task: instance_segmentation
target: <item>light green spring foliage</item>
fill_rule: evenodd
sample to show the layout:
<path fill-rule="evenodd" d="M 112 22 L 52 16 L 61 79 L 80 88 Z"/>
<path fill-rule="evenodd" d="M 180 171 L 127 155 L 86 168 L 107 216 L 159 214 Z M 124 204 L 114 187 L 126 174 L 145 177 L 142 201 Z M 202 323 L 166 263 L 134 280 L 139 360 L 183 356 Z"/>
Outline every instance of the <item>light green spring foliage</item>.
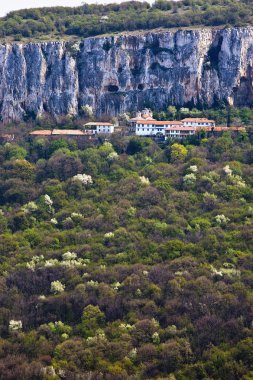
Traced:
<path fill-rule="evenodd" d="M 7 157 L 5 145 L 1 147 L 2 169 L 0 179 L 0 251 L 1 343 L 0 368 L 5 377 L 18 378 L 34 379 L 35 374 L 61 378 L 101 374 L 109 379 L 145 378 L 150 379 L 173 377 L 179 379 L 214 378 L 239 380 L 248 375 L 251 370 L 253 297 L 251 288 L 252 276 L 253 197 L 252 144 L 249 139 L 224 135 L 220 137 L 201 140 L 195 139 L 158 145 L 149 139 L 113 136 L 111 142 L 79 147 L 71 141 L 56 141 L 40 143 L 24 142 L 27 162 L 17 163 Z M 93 180 L 91 184 L 72 178 L 83 173 Z M 22 360 L 16 350 L 22 352 Z"/>

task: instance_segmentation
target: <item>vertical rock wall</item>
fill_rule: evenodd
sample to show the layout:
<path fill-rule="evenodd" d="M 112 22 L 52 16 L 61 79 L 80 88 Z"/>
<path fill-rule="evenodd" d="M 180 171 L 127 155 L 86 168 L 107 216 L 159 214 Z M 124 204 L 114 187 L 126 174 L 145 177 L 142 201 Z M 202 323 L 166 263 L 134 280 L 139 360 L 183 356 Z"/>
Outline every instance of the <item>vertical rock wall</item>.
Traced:
<path fill-rule="evenodd" d="M 113 115 L 127 111 L 133 111 L 147 106 L 159 110 L 171 104 L 180 106 L 201 104 L 209 107 L 223 101 L 239 106 L 253 105 L 252 81 L 253 77 L 253 28 L 235 28 L 219 30 L 204 29 L 200 30 L 151 33 L 92 38 L 73 43 L 58 42 L 0 45 L 0 116 L 3 121 L 18 120 L 40 116 L 46 112 L 52 115 L 77 115 L 83 105 L 90 104 L 97 114 L 107 113 Z"/>

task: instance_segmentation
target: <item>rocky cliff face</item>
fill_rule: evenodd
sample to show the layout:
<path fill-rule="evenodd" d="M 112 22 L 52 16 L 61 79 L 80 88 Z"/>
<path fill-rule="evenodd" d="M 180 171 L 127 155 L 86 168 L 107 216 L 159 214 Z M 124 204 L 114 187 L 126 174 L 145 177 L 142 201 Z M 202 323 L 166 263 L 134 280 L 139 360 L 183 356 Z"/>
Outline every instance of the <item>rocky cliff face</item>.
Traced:
<path fill-rule="evenodd" d="M 201 30 L 151 33 L 86 39 L 77 43 L 56 42 L 0 45 L 0 114 L 3 121 L 18 120 L 29 117 L 41 116 L 45 112 L 55 115 L 78 114 L 82 106 L 88 104 L 99 114 L 107 113 L 113 115 L 127 111 L 133 111 L 147 106 L 159 110 L 169 105 L 194 105 L 201 104 L 209 106 L 221 101 L 240 106 L 253 104 L 253 28 L 233 28 L 235 29 L 215 30 L 205 29 Z"/>

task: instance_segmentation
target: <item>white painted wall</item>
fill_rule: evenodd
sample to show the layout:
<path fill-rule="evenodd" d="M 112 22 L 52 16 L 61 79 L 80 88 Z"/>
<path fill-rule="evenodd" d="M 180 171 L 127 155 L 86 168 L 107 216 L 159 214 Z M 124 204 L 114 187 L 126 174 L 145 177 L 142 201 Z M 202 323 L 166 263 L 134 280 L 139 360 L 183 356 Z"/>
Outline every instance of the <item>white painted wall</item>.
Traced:
<path fill-rule="evenodd" d="M 102 134 L 106 133 L 104 134 L 110 133 L 108 134 L 113 133 L 114 133 L 114 126 L 107 126 L 101 125 L 97 125 L 96 128 L 96 133 L 98 134 Z"/>
<path fill-rule="evenodd" d="M 173 138 L 185 138 L 187 136 L 191 136 L 195 134 L 195 131 L 189 131 L 189 132 L 186 136 L 185 131 L 180 131 L 172 130 L 174 131 L 167 130 L 165 133 L 165 137 L 166 139 L 170 137 Z"/>
<path fill-rule="evenodd" d="M 158 125 L 146 124 L 136 124 L 135 129 L 135 134 L 138 136 L 155 136 L 158 134 L 165 134 L 165 126 L 161 125 L 157 126 Z"/>
<path fill-rule="evenodd" d="M 208 122 L 197 122 L 193 121 L 189 122 L 189 121 L 187 122 L 183 121 L 183 125 L 186 126 L 191 126 L 195 127 L 202 126 L 214 126 L 214 123 Z"/>

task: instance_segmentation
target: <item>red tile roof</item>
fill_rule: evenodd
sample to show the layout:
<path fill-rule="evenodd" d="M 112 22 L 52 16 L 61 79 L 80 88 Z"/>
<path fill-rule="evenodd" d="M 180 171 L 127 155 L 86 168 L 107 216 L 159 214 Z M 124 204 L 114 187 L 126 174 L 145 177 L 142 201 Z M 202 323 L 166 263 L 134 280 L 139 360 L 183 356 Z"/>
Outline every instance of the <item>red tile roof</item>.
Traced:
<path fill-rule="evenodd" d="M 50 130 L 36 130 L 31 132 L 30 131 L 30 135 L 45 135 L 43 136 L 51 135 L 52 133 L 52 131 Z"/>
<path fill-rule="evenodd" d="M 201 130 L 217 132 L 226 131 L 245 131 L 245 128 L 243 127 L 235 127 L 219 126 L 214 127 L 206 126 L 199 126 L 195 129 L 198 131 Z"/>
<path fill-rule="evenodd" d="M 179 121 L 165 121 L 149 120 L 145 120 L 141 121 L 137 121 L 137 124 L 145 124 L 150 125 L 148 124 L 159 125 L 177 125 L 177 124 L 182 126 L 183 124 Z"/>
<path fill-rule="evenodd" d="M 170 130 L 175 131 L 196 131 L 196 128 L 195 127 L 187 126 L 179 126 L 177 127 L 171 127 L 165 128 L 165 131 L 172 131 Z"/>
<path fill-rule="evenodd" d="M 174 125 L 183 126 L 183 123 L 180 121 L 167 121 L 166 124 L 169 125 Z"/>
<path fill-rule="evenodd" d="M 86 123 L 85 126 L 113 126 L 113 124 L 108 122 L 88 122 L 90 123 Z"/>
<path fill-rule="evenodd" d="M 210 120 L 206 118 L 185 118 L 180 121 L 185 122 L 210 122 L 214 123 L 214 120 Z"/>
<path fill-rule="evenodd" d="M 83 131 L 79 130 L 65 130 L 55 129 L 52 131 L 52 135 L 71 135 L 69 136 L 74 135 L 72 136 L 78 135 L 82 135 L 84 134 Z"/>
<path fill-rule="evenodd" d="M 50 135 L 58 136 L 56 135 L 63 136 L 76 136 L 89 135 L 93 133 L 91 132 L 84 131 L 78 130 L 67 130 L 53 129 L 52 131 L 50 130 L 37 130 L 30 132 L 30 135 L 41 136 L 52 136 Z"/>

